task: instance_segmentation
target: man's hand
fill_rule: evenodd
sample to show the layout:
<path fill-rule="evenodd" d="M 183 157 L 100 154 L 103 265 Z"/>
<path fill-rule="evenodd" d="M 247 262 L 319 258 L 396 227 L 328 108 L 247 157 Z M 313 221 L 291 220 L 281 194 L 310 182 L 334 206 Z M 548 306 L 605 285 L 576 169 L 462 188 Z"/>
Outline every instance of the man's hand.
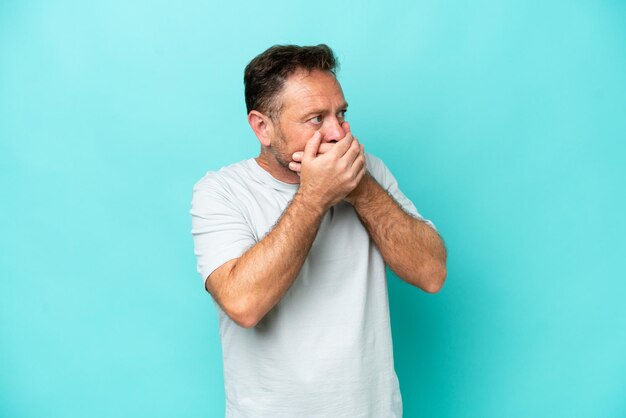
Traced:
<path fill-rule="evenodd" d="M 346 140 L 351 140 L 355 143 L 359 143 L 356 137 L 352 136 L 349 123 L 347 122 L 343 122 L 342 127 L 347 134 L 340 141 L 331 143 L 321 143 L 317 150 L 317 156 L 325 154 L 332 150 L 336 145 Z M 362 184 L 364 180 L 362 180 L 366 175 L 364 153 L 364 148 L 362 144 L 358 144 L 359 148 L 359 154 L 363 159 L 364 171 L 356 185 L 344 198 L 347 201 L 354 204 L 354 200 L 359 192 L 363 189 Z M 293 160 L 289 165 L 291 170 L 301 175 L 304 152 L 300 151 L 301 152 L 295 152 L 292 156 Z"/>
<path fill-rule="evenodd" d="M 335 143 L 327 143 L 321 144 L 321 135 L 319 131 L 308 141 L 303 152 L 293 154 L 294 161 L 289 165 L 292 170 L 299 173 L 301 178 L 299 193 L 309 202 L 325 210 L 342 200 L 355 189 L 365 174 L 365 159 L 363 148 L 347 129 L 345 137 Z"/>
<path fill-rule="evenodd" d="M 300 175 L 301 168 L 301 164 L 304 153 L 303 151 L 299 151 L 292 154 L 292 160 L 289 165 L 290 169 Z M 338 141 L 336 142 L 331 142 L 321 143 L 318 149 L 317 155 L 324 154 L 330 150 Z M 346 132 L 346 136 L 351 133 L 350 125 L 347 121 L 343 121 L 341 125 L 345 132 Z M 356 140 L 358 138 L 352 137 Z M 363 148 L 362 144 L 361 146 L 362 150 Z"/>

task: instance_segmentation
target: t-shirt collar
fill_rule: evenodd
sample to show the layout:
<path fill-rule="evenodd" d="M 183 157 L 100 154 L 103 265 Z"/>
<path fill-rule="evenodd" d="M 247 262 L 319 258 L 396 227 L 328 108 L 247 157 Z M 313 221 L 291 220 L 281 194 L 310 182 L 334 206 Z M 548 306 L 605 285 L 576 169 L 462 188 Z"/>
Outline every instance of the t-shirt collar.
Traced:
<path fill-rule="evenodd" d="M 253 174 L 258 180 L 267 185 L 277 190 L 281 190 L 295 192 L 299 188 L 299 184 L 286 183 L 273 177 L 273 176 L 259 165 L 255 158 L 250 158 L 247 162 Z"/>

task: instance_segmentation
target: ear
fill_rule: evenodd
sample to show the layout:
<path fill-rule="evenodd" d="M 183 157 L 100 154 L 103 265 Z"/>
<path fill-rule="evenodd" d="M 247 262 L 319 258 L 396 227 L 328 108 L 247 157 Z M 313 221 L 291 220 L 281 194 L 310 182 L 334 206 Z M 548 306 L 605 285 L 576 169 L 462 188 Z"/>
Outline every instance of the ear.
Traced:
<path fill-rule="evenodd" d="M 271 145 L 271 140 L 273 136 L 273 126 L 272 122 L 269 117 L 256 110 L 252 110 L 248 115 L 248 121 L 252 129 L 256 135 L 259 141 L 263 146 L 267 147 Z"/>

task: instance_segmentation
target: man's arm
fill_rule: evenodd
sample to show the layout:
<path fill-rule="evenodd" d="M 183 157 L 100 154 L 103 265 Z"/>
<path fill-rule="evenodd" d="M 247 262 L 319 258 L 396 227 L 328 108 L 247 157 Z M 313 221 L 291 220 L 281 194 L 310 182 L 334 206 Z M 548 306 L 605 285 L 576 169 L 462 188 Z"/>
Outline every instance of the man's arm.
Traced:
<path fill-rule="evenodd" d="M 244 327 L 252 327 L 282 298 L 297 276 L 312 245 L 324 212 L 317 207 L 308 203 L 306 197 L 296 192 L 296 194 L 272 230 L 262 239 L 237 259 L 228 261 L 210 274 L 205 283 L 205 287 L 231 319 Z"/>
<path fill-rule="evenodd" d="M 418 219 L 405 212 L 395 200 L 380 186 L 372 176 L 366 174 L 358 185 L 346 198 L 354 207 L 359 217 L 380 251 L 385 261 L 394 272 L 405 281 L 429 293 L 434 293 L 440 290 L 443 285 L 447 273 L 446 268 L 447 253 L 443 241 L 434 229 Z"/>
<path fill-rule="evenodd" d="M 253 327 L 282 298 L 296 278 L 312 245 L 322 218 L 328 208 L 340 201 L 358 185 L 365 173 L 365 158 L 359 143 L 350 136 L 338 142 L 330 152 L 317 156 L 321 137 L 318 131 L 307 143 L 303 156 L 299 188 L 293 199 L 270 232 L 240 257 L 227 262 L 213 271 L 205 281 L 206 288 L 228 316 L 243 327 Z"/>
<path fill-rule="evenodd" d="M 401 278 L 407 282 L 429 293 L 435 293 L 441 289 L 447 274 L 446 264 L 447 252 L 443 241 L 436 231 L 425 223 L 405 212 L 402 208 L 377 182 L 372 176 L 366 174 L 358 185 L 345 199 L 353 205 L 359 217 L 380 251 L 387 265 Z M 293 161 L 290 168 L 298 173 L 301 169 L 302 152 L 297 152 L 292 155 Z M 334 144 L 322 144 L 317 153 L 326 153 L 333 149 Z M 347 122 L 343 122 L 343 127 L 350 136 L 350 126 Z"/>

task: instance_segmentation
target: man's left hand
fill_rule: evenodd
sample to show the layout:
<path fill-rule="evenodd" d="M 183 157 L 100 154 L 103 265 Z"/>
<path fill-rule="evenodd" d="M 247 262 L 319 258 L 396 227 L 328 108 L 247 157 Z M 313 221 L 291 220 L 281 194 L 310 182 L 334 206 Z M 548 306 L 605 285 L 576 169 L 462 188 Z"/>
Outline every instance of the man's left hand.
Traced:
<path fill-rule="evenodd" d="M 350 193 L 344 199 L 354 205 L 357 197 L 364 192 L 365 187 L 364 183 L 370 181 L 369 174 L 366 174 L 362 179 L 357 187 Z M 289 165 L 290 169 L 299 175 L 300 173 L 303 155 L 303 151 L 297 151 L 292 156 L 292 160 Z M 327 142 L 321 144 L 318 150 L 318 155 L 328 152 L 337 142 Z M 351 132 L 349 123 L 345 121 L 343 121 L 342 126 L 347 136 Z M 364 148 L 363 144 L 360 144 L 361 149 L 361 153 L 364 153 Z"/>
<path fill-rule="evenodd" d="M 303 151 L 299 151 L 292 154 L 292 160 L 289 165 L 289 168 L 293 171 L 299 174 L 301 170 L 301 164 L 304 152 Z M 320 145 L 318 151 L 318 155 L 324 154 L 330 150 L 337 142 L 325 142 Z M 351 134 L 349 122 L 344 121 L 341 125 L 345 132 L 345 135 Z M 363 145 L 361 144 L 361 152 L 363 152 Z M 340 141 L 346 137 L 344 136 Z M 353 138 L 358 140 L 356 137 Z"/>

